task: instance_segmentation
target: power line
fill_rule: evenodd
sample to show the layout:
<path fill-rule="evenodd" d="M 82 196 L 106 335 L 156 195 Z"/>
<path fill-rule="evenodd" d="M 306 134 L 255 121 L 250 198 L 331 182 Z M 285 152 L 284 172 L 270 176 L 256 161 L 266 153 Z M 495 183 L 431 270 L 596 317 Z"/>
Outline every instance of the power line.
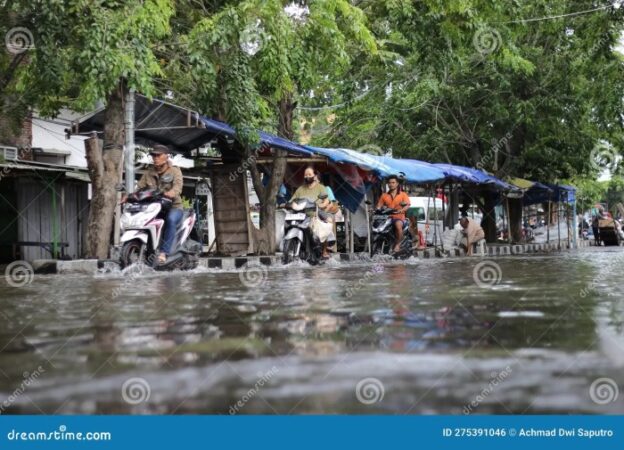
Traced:
<path fill-rule="evenodd" d="M 561 18 L 577 16 L 587 14 L 598 11 L 613 7 L 617 4 L 619 6 L 620 3 L 616 2 L 611 4 L 605 5 L 591 9 L 587 10 L 564 14 L 534 18 L 514 20 L 515 21 L 499 22 L 503 24 L 522 23 L 526 23 L 548 20 L 560 19 Z"/>

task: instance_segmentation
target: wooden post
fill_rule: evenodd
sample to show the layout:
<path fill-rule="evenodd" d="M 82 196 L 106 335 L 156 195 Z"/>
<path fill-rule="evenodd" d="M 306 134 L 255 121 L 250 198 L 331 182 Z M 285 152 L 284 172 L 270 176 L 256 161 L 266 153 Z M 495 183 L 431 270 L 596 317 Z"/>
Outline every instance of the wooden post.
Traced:
<path fill-rule="evenodd" d="M 550 234 L 551 214 L 551 205 L 550 196 L 548 202 L 547 221 L 547 243 L 549 243 L 550 239 Z"/>

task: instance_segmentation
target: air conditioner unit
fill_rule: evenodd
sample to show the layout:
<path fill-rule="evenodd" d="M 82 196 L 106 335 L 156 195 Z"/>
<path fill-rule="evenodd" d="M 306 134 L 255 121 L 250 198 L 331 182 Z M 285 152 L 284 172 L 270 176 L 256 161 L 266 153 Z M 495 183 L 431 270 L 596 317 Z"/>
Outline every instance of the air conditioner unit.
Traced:
<path fill-rule="evenodd" d="M 14 161 L 18 159 L 18 150 L 16 147 L 0 146 L 0 158 L 6 161 L 10 160 Z"/>

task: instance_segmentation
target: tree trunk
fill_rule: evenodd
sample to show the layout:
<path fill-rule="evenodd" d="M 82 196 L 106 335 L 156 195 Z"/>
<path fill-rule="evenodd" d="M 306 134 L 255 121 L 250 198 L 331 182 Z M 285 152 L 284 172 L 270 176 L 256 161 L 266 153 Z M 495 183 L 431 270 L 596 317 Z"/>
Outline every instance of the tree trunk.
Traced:
<path fill-rule="evenodd" d="M 511 235 L 511 239 L 512 243 L 518 243 L 522 242 L 522 199 L 515 199 L 508 199 L 509 203 L 509 216 Z"/>
<path fill-rule="evenodd" d="M 276 197 L 284 178 L 287 164 L 287 150 L 273 149 L 274 153 L 270 179 L 267 186 L 262 185 L 261 175 L 254 158 L 251 168 L 252 181 L 261 204 L 260 211 L 260 230 L 253 228 L 254 253 L 266 255 L 275 253 L 276 243 L 275 229 L 276 223 Z M 278 135 L 291 141 L 294 136 L 292 126 L 293 112 L 296 106 L 292 100 L 292 95 L 288 95 L 279 102 L 279 122 Z"/>
<path fill-rule="evenodd" d="M 120 182 L 119 169 L 122 162 L 124 139 L 124 100 L 127 89 L 124 82 L 120 81 L 119 86 L 108 96 L 105 119 L 104 132 L 104 149 L 100 148 L 99 143 L 95 135 L 85 142 L 86 157 L 89 172 L 92 183 L 92 197 L 89 214 L 87 232 L 87 257 L 102 259 L 106 259 L 108 255 L 113 227 L 114 211 L 117 199 L 116 185 Z"/>

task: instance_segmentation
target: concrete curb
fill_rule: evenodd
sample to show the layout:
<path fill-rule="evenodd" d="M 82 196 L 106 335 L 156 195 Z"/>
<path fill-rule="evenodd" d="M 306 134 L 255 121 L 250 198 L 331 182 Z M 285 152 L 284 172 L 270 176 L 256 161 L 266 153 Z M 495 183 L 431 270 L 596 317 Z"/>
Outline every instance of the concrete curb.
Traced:
<path fill-rule="evenodd" d="M 104 267 L 106 261 L 90 260 L 36 260 L 31 263 L 35 274 L 85 274 L 90 275 Z M 567 242 L 562 242 L 560 246 L 556 243 L 539 243 L 511 245 L 485 245 L 485 254 L 475 253 L 474 257 L 485 257 L 508 256 L 527 254 L 546 254 L 571 249 Z M 281 256 L 276 255 L 272 256 L 218 257 L 199 258 L 199 266 L 209 269 L 234 270 L 249 266 L 272 266 L 281 264 Z M 465 251 L 457 248 L 442 251 L 441 249 L 427 248 L 428 249 L 414 251 L 413 257 L 427 259 L 439 257 L 444 258 L 455 258 L 465 256 Z M 356 253 L 352 254 L 340 253 L 331 256 L 337 262 L 362 261 L 370 261 L 368 253 Z M 589 247 L 587 242 L 579 243 L 579 247 Z"/>

